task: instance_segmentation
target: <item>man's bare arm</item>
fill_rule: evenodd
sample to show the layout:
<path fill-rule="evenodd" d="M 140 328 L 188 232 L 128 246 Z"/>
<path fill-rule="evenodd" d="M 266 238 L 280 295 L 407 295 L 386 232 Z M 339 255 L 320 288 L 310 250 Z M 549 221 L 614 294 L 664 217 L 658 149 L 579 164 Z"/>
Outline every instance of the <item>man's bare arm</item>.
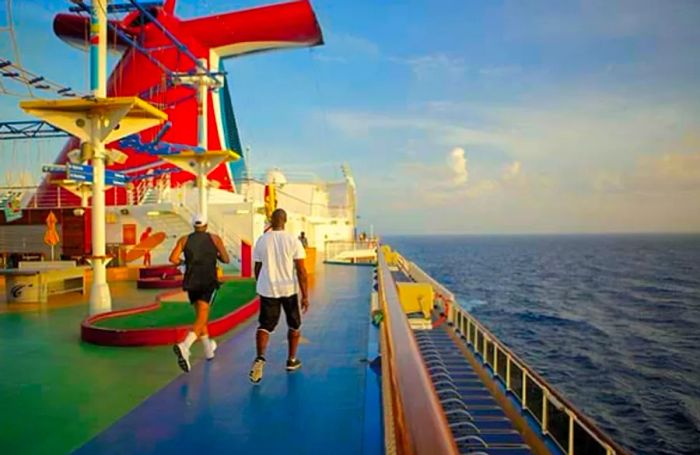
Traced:
<path fill-rule="evenodd" d="M 308 294 L 307 273 L 305 268 L 304 259 L 297 259 L 294 260 L 296 271 L 297 276 L 300 287 L 302 298 L 302 309 L 304 313 L 308 310 L 309 305 Z"/>
<path fill-rule="evenodd" d="M 262 263 L 260 262 L 255 262 L 254 269 L 254 275 L 257 282 L 262 266 Z"/>
<path fill-rule="evenodd" d="M 169 260 L 172 264 L 177 265 L 181 264 L 181 256 L 185 245 L 186 237 L 181 237 L 177 242 L 170 255 Z"/>
<path fill-rule="evenodd" d="M 215 234 L 210 234 L 213 240 L 218 252 L 218 258 L 224 263 L 230 263 L 230 258 L 226 250 L 222 240 L 219 236 Z"/>

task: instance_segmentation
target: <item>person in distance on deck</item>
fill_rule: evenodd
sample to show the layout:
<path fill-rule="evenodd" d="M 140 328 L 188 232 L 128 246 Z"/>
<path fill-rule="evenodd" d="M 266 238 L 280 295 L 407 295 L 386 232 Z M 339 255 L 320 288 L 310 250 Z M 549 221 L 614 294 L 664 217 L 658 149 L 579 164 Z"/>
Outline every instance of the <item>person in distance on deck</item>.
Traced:
<path fill-rule="evenodd" d="M 190 359 L 190 347 L 199 338 L 202 342 L 207 360 L 214 359 L 214 352 L 217 346 L 215 341 L 209 339 L 207 326 L 208 322 L 210 307 L 213 303 L 219 285 L 216 268 L 217 259 L 224 263 L 229 263 L 230 259 L 222 241 L 218 235 L 207 233 L 207 219 L 201 215 L 196 215 L 193 220 L 194 232 L 179 239 L 170 255 L 170 262 L 177 265 L 181 264 L 181 256 L 184 251 L 185 273 L 183 283 L 183 289 L 187 291 L 190 302 L 195 307 L 196 317 L 192 330 L 187 334 L 185 340 L 173 346 L 173 350 L 177 357 L 178 364 L 183 371 L 189 372 L 191 368 Z"/>
<path fill-rule="evenodd" d="M 306 236 L 305 237 L 305 232 L 302 231 L 300 234 L 299 239 L 302 244 L 303 247 L 306 248 L 308 247 L 308 240 Z"/>
<path fill-rule="evenodd" d="M 284 231 L 287 216 L 285 210 L 277 209 L 271 214 L 271 229 L 259 238 L 254 248 L 253 257 L 255 265 L 256 290 L 260 298 L 259 326 L 256 332 L 256 340 L 257 356 L 252 365 L 249 375 L 250 381 L 255 384 L 259 383 L 263 376 L 263 369 L 266 361 L 265 354 L 269 339 L 279 320 L 282 308 L 285 313 L 288 330 L 288 358 L 286 364 L 287 371 L 293 371 L 301 368 L 301 362 L 296 356 L 297 349 L 301 333 L 301 312 L 306 313 L 309 306 L 306 269 L 304 265 L 305 251 L 300 240 L 290 233 Z M 302 296 L 299 300 L 299 290 Z"/>

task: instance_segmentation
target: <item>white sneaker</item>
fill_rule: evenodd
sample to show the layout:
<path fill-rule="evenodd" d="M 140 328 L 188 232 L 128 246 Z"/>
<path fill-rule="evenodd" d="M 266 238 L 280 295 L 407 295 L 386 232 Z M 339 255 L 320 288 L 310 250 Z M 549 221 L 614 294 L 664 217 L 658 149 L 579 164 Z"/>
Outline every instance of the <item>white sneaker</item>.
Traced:
<path fill-rule="evenodd" d="M 217 348 L 217 344 L 215 340 L 211 339 L 210 338 L 209 345 L 210 351 L 206 349 L 205 350 L 205 355 L 207 360 L 212 360 L 215 356 L 215 352 Z"/>
<path fill-rule="evenodd" d="M 179 366 L 184 372 L 188 372 L 191 370 L 191 366 L 189 358 L 190 356 L 190 350 L 181 343 L 179 343 L 173 346 L 173 351 L 177 357 L 177 361 Z"/>
<path fill-rule="evenodd" d="M 251 369 L 249 373 L 249 378 L 252 383 L 255 384 L 259 383 L 262 379 L 263 375 L 263 371 L 265 363 L 265 360 L 259 357 L 253 362 Z"/>

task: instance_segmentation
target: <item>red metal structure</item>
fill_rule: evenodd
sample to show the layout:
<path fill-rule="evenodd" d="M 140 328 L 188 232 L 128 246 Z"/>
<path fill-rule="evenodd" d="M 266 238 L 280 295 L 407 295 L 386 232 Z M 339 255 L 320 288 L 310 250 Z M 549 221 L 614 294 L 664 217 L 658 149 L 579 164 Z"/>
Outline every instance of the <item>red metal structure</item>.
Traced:
<path fill-rule="evenodd" d="M 216 72 L 222 68 L 222 60 L 250 53 L 284 48 L 312 46 L 322 44 L 321 30 L 308 0 L 302 0 L 184 20 L 175 15 L 175 0 L 167 0 L 162 7 L 149 7 L 148 13 L 156 18 L 159 24 L 155 23 L 140 11 L 133 11 L 122 19 L 110 21 L 109 47 L 123 54 L 108 80 L 108 96 L 129 96 L 138 95 L 167 112 L 172 126 L 161 139 L 166 142 L 196 146 L 197 142 L 197 104 L 194 88 L 172 85 L 167 72 L 184 73 L 196 70 L 196 63 L 186 57 L 158 25 L 162 26 L 188 49 L 197 59 L 206 59 L 210 70 Z M 239 143 L 227 84 L 220 89 L 208 93 L 208 150 L 237 149 Z M 86 48 L 90 19 L 82 14 L 57 14 L 54 21 L 54 33 L 69 44 Z M 158 156 L 139 152 L 126 148 L 121 150 L 129 156 L 125 163 L 112 166 L 114 170 L 155 167 L 169 167 Z M 243 170 L 243 163 L 239 162 L 232 165 L 222 164 L 208 176 L 220 189 L 235 191 L 235 180 Z M 108 204 L 126 204 L 126 194 L 123 189 L 112 188 L 107 195 Z M 70 139 L 58 156 L 56 164 L 66 163 L 68 153 L 79 146 L 77 139 Z M 181 172 L 172 175 L 172 186 L 194 179 L 192 174 Z M 141 142 L 150 142 L 157 136 L 157 128 L 141 133 Z M 148 49 L 149 56 L 130 45 L 124 36 L 137 43 L 143 49 Z M 77 198 L 64 190 L 65 201 Z M 48 183 L 44 182 L 41 190 L 46 192 Z M 107 147 L 121 149 L 117 144 L 111 144 Z M 155 64 L 154 59 L 163 65 Z"/>

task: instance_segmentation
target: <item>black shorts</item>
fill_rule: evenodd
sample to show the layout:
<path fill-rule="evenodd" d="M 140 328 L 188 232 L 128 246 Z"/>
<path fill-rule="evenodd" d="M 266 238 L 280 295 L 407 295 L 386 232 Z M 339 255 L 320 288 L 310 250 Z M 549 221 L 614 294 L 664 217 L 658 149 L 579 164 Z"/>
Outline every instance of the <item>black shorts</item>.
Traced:
<path fill-rule="evenodd" d="M 273 332 L 279 320 L 281 312 L 281 308 L 283 308 L 286 316 L 287 327 L 292 330 L 299 330 L 301 326 L 301 318 L 300 303 L 297 294 L 287 297 L 273 298 L 260 296 L 259 329 L 269 333 Z"/>
<path fill-rule="evenodd" d="M 193 304 L 198 301 L 202 301 L 212 305 L 214 301 L 218 289 L 217 285 L 205 288 L 200 288 L 189 290 L 187 290 L 189 300 L 191 304 Z"/>

